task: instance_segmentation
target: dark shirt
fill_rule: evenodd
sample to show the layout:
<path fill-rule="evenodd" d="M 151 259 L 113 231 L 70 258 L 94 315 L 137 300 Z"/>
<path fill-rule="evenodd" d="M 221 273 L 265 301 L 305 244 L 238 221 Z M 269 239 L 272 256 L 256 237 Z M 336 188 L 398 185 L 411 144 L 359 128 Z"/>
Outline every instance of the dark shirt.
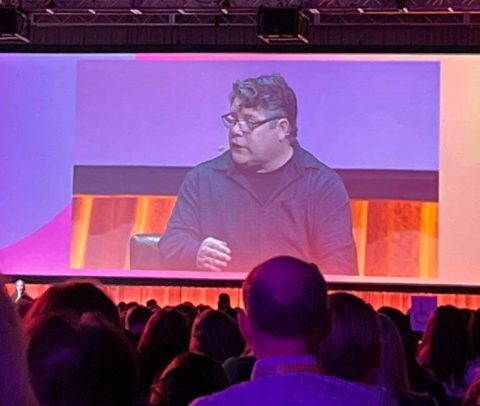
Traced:
<path fill-rule="evenodd" d="M 357 274 L 356 250 L 352 234 L 351 211 L 348 196 L 342 181 L 336 173 L 299 146 L 295 146 L 293 156 L 289 163 L 290 167 L 283 177 L 279 177 L 274 189 L 262 198 L 242 172 L 235 165 L 229 151 L 214 159 L 198 165 L 188 173 L 181 187 L 176 205 L 167 229 L 160 242 L 159 247 L 164 269 L 196 269 L 196 255 L 202 241 L 209 236 L 227 242 L 232 252 L 232 259 L 225 271 L 247 272 L 261 262 L 278 255 L 290 255 L 317 264 L 323 273 L 336 274 Z"/>
<path fill-rule="evenodd" d="M 291 158 L 287 163 L 278 169 L 270 172 L 262 173 L 247 171 L 242 171 L 243 175 L 258 198 L 261 203 L 265 204 L 281 183 L 283 178 L 289 178 L 295 175 L 293 172 L 295 169 Z"/>

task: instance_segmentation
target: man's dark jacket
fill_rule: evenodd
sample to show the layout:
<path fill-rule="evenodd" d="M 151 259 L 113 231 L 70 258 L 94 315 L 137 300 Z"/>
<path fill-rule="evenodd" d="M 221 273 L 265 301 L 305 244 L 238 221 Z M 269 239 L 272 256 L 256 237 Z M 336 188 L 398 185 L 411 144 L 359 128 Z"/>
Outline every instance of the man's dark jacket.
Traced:
<path fill-rule="evenodd" d="M 265 260 L 278 255 L 289 255 L 317 264 L 324 274 L 357 274 L 356 250 L 352 234 L 351 212 L 348 195 L 341 179 L 334 171 L 319 161 L 312 155 L 297 145 L 292 158 L 292 167 L 287 178 L 282 178 L 277 188 L 266 202 L 261 202 L 242 172 L 237 169 L 229 151 L 212 160 L 200 164 L 188 173 L 181 187 L 176 205 L 166 231 L 159 244 L 164 269 L 196 269 L 196 255 L 202 241 L 209 236 L 226 242 L 231 250 L 232 259 L 225 271 L 246 272 Z"/>

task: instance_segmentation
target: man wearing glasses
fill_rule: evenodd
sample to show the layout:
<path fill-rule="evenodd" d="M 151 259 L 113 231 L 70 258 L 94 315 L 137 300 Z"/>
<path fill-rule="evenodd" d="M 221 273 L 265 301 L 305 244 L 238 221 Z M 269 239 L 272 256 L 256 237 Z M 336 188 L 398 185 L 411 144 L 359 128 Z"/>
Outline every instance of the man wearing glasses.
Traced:
<path fill-rule="evenodd" d="M 301 147 L 297 141 L 297 103 L 295 94 L 281 75 L 271 75 L 234 82 L 232 90 L 230 112 L 221 117 L 228 131 L 230 149 L 215 159 L 202 163 L 189 172 L 181 187 L 175 208 L 159 247 L 165 269 L 197 269 L 215 271 L 245 272 L 261 262 L 278 255 L 289 255 L 317 264 L 324 274 L 357 274 L 356 248 L 353 240 L 349 199 L 341 178 L 334 172 Z"/>

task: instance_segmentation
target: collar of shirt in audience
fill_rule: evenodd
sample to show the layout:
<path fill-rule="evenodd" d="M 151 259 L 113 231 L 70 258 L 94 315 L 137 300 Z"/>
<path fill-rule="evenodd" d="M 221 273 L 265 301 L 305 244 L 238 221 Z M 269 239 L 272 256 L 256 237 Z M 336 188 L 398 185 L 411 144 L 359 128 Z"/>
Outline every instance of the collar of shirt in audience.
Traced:
<path fill-rule="evenodd" d="M 314 356 L 306 355 L 299 356 L 280 356 L 261 359 L 257 360 L 252 372 L 252 380 L 254 379 L 261 378 L 266 376 L 299 373 L 321 373 L 321 371 Z"/>

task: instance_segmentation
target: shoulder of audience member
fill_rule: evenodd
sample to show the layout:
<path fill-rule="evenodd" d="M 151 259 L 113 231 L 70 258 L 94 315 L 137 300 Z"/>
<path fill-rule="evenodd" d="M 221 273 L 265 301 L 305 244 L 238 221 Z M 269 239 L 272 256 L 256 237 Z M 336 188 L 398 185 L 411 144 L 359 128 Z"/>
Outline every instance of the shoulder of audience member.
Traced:
<path fill-rule="evenodd" d="M 330 406 L 348 404 L 352 406 L 368 405 L 369 406 L 398 406 L 397 400 L 388 390 L 383 387 L 354 382 L 347 381 L 337 377 L 326 375 L 318 375 L 319 389 L 322 382 L 325 389 L 326 397 L 331 397 L 331 401 Z M 196 406 L 233 405 L 242 404 L 248 399 L 249 393 L 249 386 L 257 384 L 262 385 L 262 378 L 233 385 L 225 390 L 208 396 L 198 398 L 189 405 Z M 282 386 L 282 381 L 277 383 Z M 299 389 L 292 387 L 292 390 Z M 307 402 L 305 405 L 311 404 Z M 269 395 L 265 394 L 266 398 Z M 335 403 L 334 399 L 338 400 Z"/>

